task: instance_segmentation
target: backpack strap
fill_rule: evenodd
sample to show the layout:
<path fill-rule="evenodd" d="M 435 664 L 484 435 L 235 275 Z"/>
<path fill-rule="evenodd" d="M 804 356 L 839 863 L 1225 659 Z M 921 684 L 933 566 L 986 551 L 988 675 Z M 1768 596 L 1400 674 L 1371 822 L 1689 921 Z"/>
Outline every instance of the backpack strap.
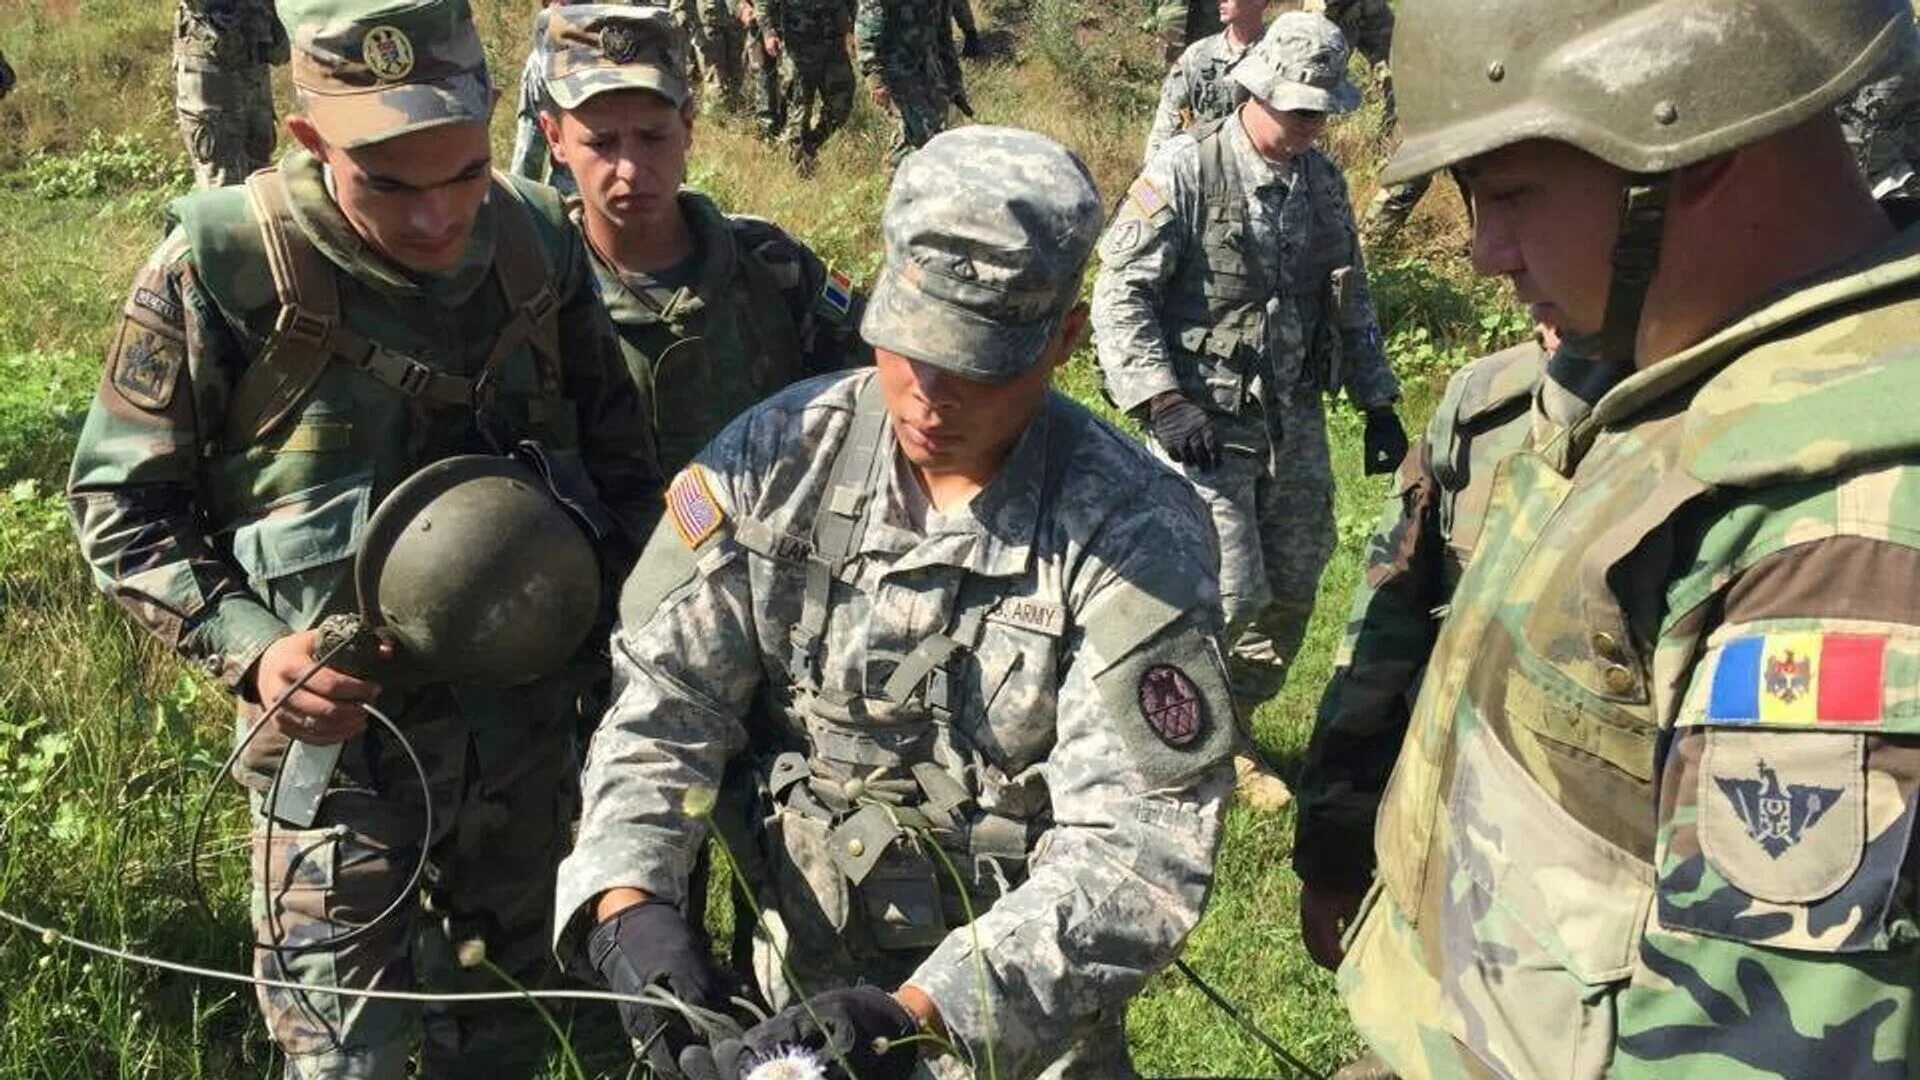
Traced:
<path fill-rule="evenodd" d="M 256 172 L 246 183 L 247 196 L 259 229 L 280 309 L 267 344 L 237 382 L 228 410 L 225 435 L 230 446 L 252 445 L 271 433 L 308 395 L 335 357 L 404 395 L 441 408 L 477 408 L 491 391 L 493 376 L 521 344 L 530 344 L 538 359 L 544 389 L 550 396 L 560 393 L 557 303 L 531 213 L 508 184 L 496 177 L 493 201 L 501 230 L 494 270 L 511 315 L 480 371 L 470 378 L 438 371 L 412 357 L 386 347 L 343 325 L 335 268 L 306 237 L 293 218 L 284 180 L 277 170 Z"/>
<path fill-rule="evenodd" d="M 819 691 L 821 684 L 820 662 L 832 582 L 858 547 L 862 536 L 866 503 L 878 486 L 878 470 L 891 459 L 881 453 L 885 441 L 888 414 L 876 378 L 871 377 L 858 396 L 847 439 L 836 453 L 822 505 L 817 509 L 812 531 L 813 549 L 808 557 L 801 615 L 791 630 L 789 677 L 802 684 L 810 694 Z"/>

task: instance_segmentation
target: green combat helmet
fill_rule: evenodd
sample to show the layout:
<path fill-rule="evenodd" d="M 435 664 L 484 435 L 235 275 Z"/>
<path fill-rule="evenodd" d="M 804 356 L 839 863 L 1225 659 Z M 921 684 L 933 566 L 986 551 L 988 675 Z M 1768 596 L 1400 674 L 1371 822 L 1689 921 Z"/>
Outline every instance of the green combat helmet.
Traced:
<path fill-rule="evenodd" d="M 1630 359 L 1645 291 L 1658 265 L 1668 177 L 1673 171 L 1777 134 L 1830 109 L 1900 50 L 1913 48 L 1914 16 L 1906 0 L 1564 0 L 1410 0 L 1401 7 L 1393 61 L 1402 145 L 1381 175 L 1384 183 L 1398 183 L 1522 141 L 1542 138 L 1570 144 L 1633 174 L 1614 257 L 1615 273 L 1600 345 L 1609 360 Z"/>
<path fill-rule="evenodd" d="M 354 569 L 364 626 L 398 646 L 399 660 L 429 680 L 505 687 L 528 682 L 558 670 L 583 643 L 595 620 L 600 600 L 599 564 L 587 537 L 531 469 L 511 458 L 470 455 L 446 459 L 423 468 L 398 486 L 375 512 Z"/>

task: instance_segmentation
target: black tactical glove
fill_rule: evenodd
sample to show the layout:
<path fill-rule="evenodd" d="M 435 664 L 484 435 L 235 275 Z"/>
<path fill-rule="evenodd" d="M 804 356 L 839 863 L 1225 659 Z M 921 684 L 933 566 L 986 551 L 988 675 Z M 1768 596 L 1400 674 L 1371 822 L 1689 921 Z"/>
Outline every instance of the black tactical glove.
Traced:
<path fill-rule="evenodd" d="M 983 48 L 981 40 L 977 32 L 965 32 L 963 39 L 963 44 L 959 52 L 960 57 L 972 59 L 979 58 L 983 53 Z"/>
<path fill-rule="evenodd" d="M 1393 472 L 1399 466 L 1409 447 L 1408 437 L 1392 406 L 1380 405 L 1365 410 L 1364 449 L 1364 471 L 1368 476 Z"/>
<path fill-rule="evenodd" d="M 739 1039 L 724 1040 L 712 1048 L 691 1046 L 680 1056 L 679 1067 L 688 1080 L 736 1080 L 784 1049 L 811 1053 L 825 1070 L 827 1080 L 909 1080 L 920 1061 L 919 1027 L 911 1014 L 889 993 L 871 985 L 823 992 L 785 1010 L 746 1031 Z"/>
<path fill-rule="evenodd" d="M 1204 409 L 1177 392 L 1168 392 L 1156 396 L 1150 405 L 1149 422 L 1153 435 L 1173 461 L 1205 469 L 1213 469 L 1219 462 L 1218 440 L 1213 421 Z"/>
<path fill-rule="evenodd" d="M 617 913 L 594 928 L 587 941 L 588 960 L 615 993 L 636 994 L 655 983 L 688 1005 L 724 1011 L 731 996 L 740 989 L 737 978 L 715 965 L 704 942 L 695 934 L 677 908 L 663 900 L 651 898 Z M 645 1056 L 657 1076 L 677 1077 L 676 1057 L 697 1038 L 683 1016 L 675 1010 L 622 1001 L 618 1007 L 626 1033 L 646 1047 Z"/>

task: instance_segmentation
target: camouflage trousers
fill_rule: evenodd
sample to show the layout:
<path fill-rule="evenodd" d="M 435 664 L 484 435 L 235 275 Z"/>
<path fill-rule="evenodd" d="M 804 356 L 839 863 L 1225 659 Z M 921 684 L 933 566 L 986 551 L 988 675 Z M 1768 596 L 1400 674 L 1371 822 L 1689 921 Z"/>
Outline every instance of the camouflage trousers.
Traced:
<path fill-rule="evenodd" d="M 790 78 L 784 52 L 780 58 L 769 57 L 763 43 L 749 32 L 746 42 L 746 63 L 752 86 L 752 108 L 759 136 L 768 140 L 776 139 L 786 127 L 788 111 L 782 87 Z"/>
<path fill-rule="evenodd" d="M 1409 219 L 1418 202 L 1432 186 L 1432 175 L 1427 174 L 1405 182 L 1381 187 L 1370 203 L 1362 223 L 1363 238 L 1369 243 L 1376 243 L 1392 237 Z"/>
<path fill-rule="evenodd" d="M 207 188 L 241 183 L 247 175 L 271 162 L 276 133 L 267 42 L 256 41 L 257 33 L 240 26 L 222 26 L 182 11 L 177 22 L 174 47 L 175 101 L 180 131 L 193 166 L 198 187 Z"/>
<path fill-rule="evenodd" d="M 1238 714 L 1244 719 L 1281 689 L 1313 611 L 1320 578 L 1334 548 L 1333 487 L 1322 396 L 1316 391 L 1283 398 L 1264 420 L 1257 412 L 1238 417 L 1214 416 L 1222 451 L 1220 464 L 1211 470 L 1173 464 L 1156 444 L 1154 452 L 1187 477 L 1208 507 L 1221 544 L 1220 583 L 1231 686 Z"/>
<path fill-rule="evenodd" d="M 500 991 L 510 987 L 483 966 L 462 967 L 458 954 L 481 941 L 485 959 L 528 988 L 565 985 L 548 949 L 555 867 L 567 848 L 578 797 L 572 708 L 528 696 L 511 746 L 502 746 L 501 732 L 475 734 L 444 688 L 429 689 L 398 717 L 429 777 L 434 822 L 423 889 L 378 929 L 332 947 L 323 943 L 374 917 L 401 889 L 420 855 L 425 808 L 417 773 L 391 735 L 372 731 L 348 744 L 312 828 L 297 829 L 264 819 L 256 793 L 253 850 L 253 917 L 258 940 L 322 947 L 308 952 L 257 951 L 257 976 L 306 984 L 440 992 Z M 404 1076 L 459 1078 L 537 1076 L 552 1049 L 547 1027 L 529 1004 L 516 1002 L 450 1007 L 261 988 L 257 994 L 269 1032 L 287 1057 L 286 1080 L 397 1080 Z M 633 1058 L 611 1006 L 583 1005 L 571 1019 L 577 1051 L 605 1074 L 622 1076 Z M 270 744 L 243 766 L 254 788 L 277 752 Z"/>
<path fill-rule="evenodd" d="M 889 165 L 895 167 L 912 151 L 922 146 L 946 128 L 949 103 L 939 92 L 938 87 L 924 80 L 917 80 L 910 84 L 887 84 L 893 100 L 893 111 L 897 124 L 889 149 Z"/>
<path fill-rule="evenodd" d="M 953 21 L 965 37 L 970 39 L 976 37 L 978 32 L 977 22 L 969 0 L 951 0 L 951 12 Z"/>
<path fill-rule="evenodd" d="M 703 0 L 700 6 L 697 29 L 693 36 L 693 44 L 698 60 L 705 100 L 722 108 L 737 109 L 742 105 L 742 85 L 745 61 L 745 30 L 729 11 L 716 7 L 708 0 Z"/>
<path fill-rule="evenodd" d="M 832 135 L 847 123 L 853 106 L 855 82 L 851 64 L 841 41 L 803 43 L 789 39 L 784 57 L 784 139 L 797 158 L 812 158 Z"/>

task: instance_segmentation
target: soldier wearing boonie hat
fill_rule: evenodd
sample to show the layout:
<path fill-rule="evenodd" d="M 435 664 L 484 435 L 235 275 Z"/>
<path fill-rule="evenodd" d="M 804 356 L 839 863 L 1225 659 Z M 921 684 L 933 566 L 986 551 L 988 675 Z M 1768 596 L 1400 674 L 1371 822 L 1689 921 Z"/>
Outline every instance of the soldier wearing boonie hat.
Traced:
<path fill-rule="evenodd" d="M 1280 14 L 1231 75 L 1251 96 L 1231 116 L 1169 140 L 1133 184 L 1100 248 L 1103 265 L 1092 297 L 1095 340 L 1108 394 L 1150 427 L 1163 459 L 1183 470 L 1212 510 L 1222 549 L 1222 589 L 1236 703 L 1243 718 L 1279 691 L 1302 640 L 1334 542 L 1333 485 L 1322 397 L 1342 390 L 1366 412 L 1366 470 L 1392 471 L 1407 443 L 1393 409 L 1400 390 L 1386 357 L 1366 283 L 1344 179 L 1331 159 L 1314 147 L 1329 115 L 1356 107 L 1359 93 L 1345 78 L 1349 49 L 1338 28 L 1321 16 L 1297 11 Z M 1239 760 L 1243 793 L 1256 808 L 1277 808 L 1290 798 L 1284 783 L 1250 753 Z"/>
<path fill-rule="evenodd" d="M 572 216 L 587 242 L 602 299 L 614 321 L 630 375 L 653 395 L 656 439 L 665 469 L 681 467 L 737 413 L 796 380 L 866 361 L 867 351 L 857 338 L 861 301 L 847 276 L 832 272 L 817 255 L 770 221 L 725 214 L 709 197 L 683 187 L 696 118 L 686 34 L 662 6 L 582 3 L 549 7 L 538 19 L 544 102 L 539 120 L 557 164 L 572 174 L 580 197 Z"/>
<path fill-rule="evenodd" d="M 523 1004 L 445 1006 L 341 996 L 328 989 L 497 989 L 495 975 L 454 962 L 477 955 L 528 986 L 558 981 L 546 944 L 546 887 L 569 840 L 576 704 L 598 663 L 586 651 L 527 669 L 512 687 L 409 663 L 320 664 L 319 621 L 361 610 L 351 570 L 369 543 L 366 522 L 412 476 L 475 452 L 538 454 L 558 494 L 591 512 L 602 558 L 617 567 L 658 517 L 658 486 L 644 399 L 624 371 L 582 248 L 551 189 L 490 174 L 489 85 L 465 0 L 286 0 L 302 108 L 287 120 L 298 147 L 238 185 L 194 194 L 172 205 L 178 225 L 139 274 L 124 306 L 69 482 L 81 550 L 142 627 L 232 688 L 243 729 L 287 695 L 239 755 L 234 775 L 255 794 L 252 894 L 260 1008 L 290 1078 L 399 1078 L 417 1060 L 419 1077 L 534 1076 L 551 1049 L 540 1014 Z M 402 724 L 427 773 L 427 789 L 389 738 L 366 733 L 368 701 Z M 546 582 L 473 580 L 450 568 L 434 585 L 491 601 Z M 423 842 L 433 869 L 430 905 L 408 879 Z M 367 930 L 351 929 L 392 900 L 396 910 Z M 508 650 L 525 627 L 510 618 L 499 627 Z M 435 835 L 420 835 L 428 798 Z"/>
<path fill-rule="evenodd" d="M 1234 727 L 1217 640 L 1216 553 L 1206 512 L 1189 487 L 1129 439 L 1048 385 L 1086 325 L 1079 290 L 1104 211 L 1085 164 L 1055 141 L 1028 131 L 974 125 L 938 136 L 901 164 L 881 221 L 888 263 L 863 327 L 878 369 L 804 382 L 745 413 L 683 470 L 669 489 L 667 519 L 627 583 L 613 649 L 621 693 L 595 736 L 577 845 L 562 869 L 555 918 L 559 955 L 593 957 L 614 987 L 713 985 L 670 961 L 700 948 L 677 906 L 686 896 L 689 858 L 708 828 L 687 796 L 717 784 L 731 761 L 748 766 L 769 794 L 771 813 L 754 823 L 768 860 L 755 969 L 779 1014 L 716 1046 L 684 1045 L 677 1064 L 689 1080 L 732 1080 L 773 1053 L 812 1054 L 861 1080 L 970 1075 L 963 1062 L 994 1061 L 1001 1075 L 1109 1080 L 1134 1075 L 1124 1031 L 1128 1001 L 1173 957 L 1204 909 L 1227 792 Z M 774 703 L 754 724 L 742 724 L 757 701 Z"/>

